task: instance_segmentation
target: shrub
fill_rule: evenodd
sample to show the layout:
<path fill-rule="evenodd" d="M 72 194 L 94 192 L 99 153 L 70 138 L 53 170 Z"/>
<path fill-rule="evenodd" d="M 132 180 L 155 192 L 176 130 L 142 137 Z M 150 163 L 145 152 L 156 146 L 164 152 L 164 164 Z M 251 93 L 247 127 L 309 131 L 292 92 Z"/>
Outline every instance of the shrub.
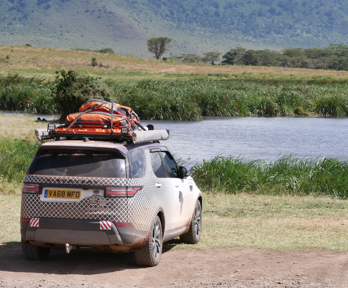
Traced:
<path fill-rule="evenodd" d="M 94 51 L 97 52 L 102 53 L 115 54 L 113 50 L 110 48 L 102 48 L 104 49 L 96 50 Z"/>
<path fill-rule="evenodd" d="M 94 56 L 91 60 L 91 62 L 92 60 L 91 65 L 94 67 L 98 66 L 97 60 Z"/>
<path fill-rule="evenodd" d="M 55 103 L 56 103 L 59 114 L 61 114 L 60 120 L 63 121 L 68 114 L 72 113 L 77 112 L 80 106 L 85 102 L 91 99 L 101 99 L 105 100 L 110 101 L 110 95 L 107 90 L 107 86 L 101 82 L 99 77 L 96 78 L 88 76 L 79 75 L 75 71 L 71 70 L 68 71 L 63 70 L 55 72 L 57 75 L 55 79 L 56 88 L 53 92 L 53 98 Z"/>

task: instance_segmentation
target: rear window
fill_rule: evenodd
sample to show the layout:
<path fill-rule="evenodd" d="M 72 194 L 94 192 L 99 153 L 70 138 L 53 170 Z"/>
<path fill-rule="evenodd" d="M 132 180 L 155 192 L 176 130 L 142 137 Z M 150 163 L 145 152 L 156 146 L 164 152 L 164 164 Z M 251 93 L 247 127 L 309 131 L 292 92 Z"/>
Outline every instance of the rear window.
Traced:
<path fill-rule="evenodd" d="M 124 178 L 126 177 L 125 166 L 125 160 L 120 154 L 102 151 L 72 150 L 43 150 L 37 155 L 35 157 L 27 172 L 29 174 L 63 176 L 101 177 Z"/>

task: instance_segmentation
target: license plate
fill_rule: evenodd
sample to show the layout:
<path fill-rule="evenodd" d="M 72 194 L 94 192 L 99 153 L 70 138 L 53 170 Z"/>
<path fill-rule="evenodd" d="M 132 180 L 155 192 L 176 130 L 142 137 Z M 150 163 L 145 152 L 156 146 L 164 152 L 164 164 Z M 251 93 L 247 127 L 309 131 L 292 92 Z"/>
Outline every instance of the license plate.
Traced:
<path fill-rule="evenodd" d="M 44 198 L 49 198 L 68 199 L 80 199 L 81 197 L 81 193 L 80 191 L 64 190 L 59 190 L 55 189 L 53 190 L 49 189 L 45 189 L 44 192 Z"/>

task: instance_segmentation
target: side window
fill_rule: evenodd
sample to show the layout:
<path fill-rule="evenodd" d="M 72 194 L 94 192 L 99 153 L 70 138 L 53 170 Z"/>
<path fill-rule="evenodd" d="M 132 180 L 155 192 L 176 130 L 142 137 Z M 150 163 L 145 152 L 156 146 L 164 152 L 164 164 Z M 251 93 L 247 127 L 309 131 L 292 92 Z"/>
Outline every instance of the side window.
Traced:
<path fill-rule="evenodd" d="M 145 158 L 145 154 L 143 149 L 138 149 L 136 150 L 131 151 L 128 153 L 129 171 L 129 178 L 141 178 L 145 176 L 146 165 Z"/>
<path fill-rule="evenodd" d="M 178 177 L 178 173 L 176 164 L 172 156 L 169 152 L 164 152 L 162 151 L 160 152 L 163 158 L 166 171 L 167 171 L 170 178 L 176 178 Z"/>
<path fill-rule="evenodd" d="M 159 178 L 166 178 L 166 173 L 160 156 L 159 152 L 152 152 L 151 154 L 150 152 L 151 158 L 151 162 L 154 174 Z"/>

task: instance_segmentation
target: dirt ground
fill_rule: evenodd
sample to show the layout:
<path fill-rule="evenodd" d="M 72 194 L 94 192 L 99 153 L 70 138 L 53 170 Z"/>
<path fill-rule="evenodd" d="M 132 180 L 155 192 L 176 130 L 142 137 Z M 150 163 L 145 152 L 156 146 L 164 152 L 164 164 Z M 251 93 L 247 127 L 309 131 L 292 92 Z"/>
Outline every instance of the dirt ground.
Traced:
<path fill-rule="evenodd" d="M 15 287 L 19 288 L 30 287 L 152 287 L 292 287 L 348 287 L 348 253 L 340 253 L 324 250 L 297 250 L 289 252 L 279 252 L 247 248 L 222 248 L 206 250 L 186 249 L 172 249 L 164 252 L 159 266 L 151 268 L 141 268 L 136 266 L 133 254 L 114 254 L 104 253 L 100 254 L 88 252 L 72 253 L 68 255 L 63 251 L 52 251 L 47 261 L 27 261 L 22 257 L 20 245 L 16 243 L 0 245 L 0 287 Z"/>

